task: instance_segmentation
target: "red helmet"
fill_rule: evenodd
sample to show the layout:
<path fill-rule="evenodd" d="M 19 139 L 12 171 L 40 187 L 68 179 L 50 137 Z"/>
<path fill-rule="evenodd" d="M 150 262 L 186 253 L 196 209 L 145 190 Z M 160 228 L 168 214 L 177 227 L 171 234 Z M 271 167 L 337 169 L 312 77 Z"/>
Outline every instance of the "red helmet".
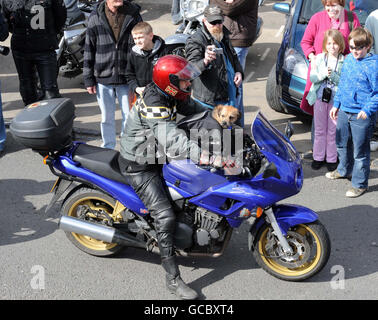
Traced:
<path fill-rule="evenodd" d="M 155 84 L 163 91 L 167 94 L 179 100 L 185 100 L 190 94 L 190 88 L 185 90 L 180 88 L 180 80 L 192 80 L 201 74 L 198 68 L 191 64 L 184 58 L 180 56 L 176 55 L 167 55 L 160 58 L 155 65 L 153 69 L 152 79 Z"/>

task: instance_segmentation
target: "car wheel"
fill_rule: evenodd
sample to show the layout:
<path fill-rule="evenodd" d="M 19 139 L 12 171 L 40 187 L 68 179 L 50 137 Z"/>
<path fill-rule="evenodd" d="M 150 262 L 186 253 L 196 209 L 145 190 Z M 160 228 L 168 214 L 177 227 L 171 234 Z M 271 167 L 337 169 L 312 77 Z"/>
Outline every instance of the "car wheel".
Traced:
<path fill-rule="evenodd" d="M 276 82 L 276 65 L 273 65 L 268 77 L 266 87 L 266 98 L 269 106 L 274 110 L 278 112 L 285 113 L 285 111 L 279 99 L 278 90 Z"/>

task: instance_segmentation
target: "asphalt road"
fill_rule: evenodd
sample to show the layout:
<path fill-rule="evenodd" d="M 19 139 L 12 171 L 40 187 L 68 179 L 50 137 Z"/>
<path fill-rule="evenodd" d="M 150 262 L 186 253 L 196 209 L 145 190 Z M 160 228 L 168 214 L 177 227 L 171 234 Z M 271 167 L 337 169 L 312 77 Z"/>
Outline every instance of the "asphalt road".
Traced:
<path fill-rule="evenodd" d="M 62 231 L 57 229 L 59 207 L 55 206 L 47 215 L 43 213 L 52 196 L 49 192 L 55 180 L 40 156 L 16 143 L 8 131 L 7 152 L 0 160 L 0 299 L 35 300 L 39 299 L 108 300 L 161 300 L 176 299 L 164 289 L 164 273 L 160 265 L 160 257 L 138 249 L 127 248 L 116 257 L 108 258 L 93 257 L 80 251 L 69 242 Z M 326 170 L 312 171 L 308 162 L 304 162 L 304 186 L 299 194 L 284 201 L 309 207 L 318 213 L 320 220 L 327 228 L 331 238 L 332 250 L 329 262 L 320 273 L 307 281 L 296 283 L 281 281 L 267 274 L 256 264 L 247 248 L 248 228 L 246 224 L 234 231 L 230 245 L 221 258 L 178 258 L 183 279 L 201 294 L 202 299 L 243 300 L 277 299 L 302 300 L 377 299 L 378 266 L 378 212 L 377 208 L 378 170 L 371 171 L 370 191 L 358 199 L 347 199 L 344 195 L 350 181 L 329 181 L 324 176 Z M 303 123 L 294 116 L 276 113 L 270 110 L 265 99 L 265 84 L 282 36 L 280 32 L 285 16 L 272 11 L 272 0 L 259 10 L 264 19 L 263 35 L 250 50 L 247 59 L 245 90 L 246 120 L 249 124 L 257 110 L 261 110 L 281 131 L 288 119 L 292 119 L 295 128 L 294 143 L 299 151 L 304 152 L 310 148 L 309 124 Z M 94 127 L 97 109 L 85 94 L 79 80 L 71 81 L 71 88 L 66 80 L 59 79 L 66 86 L 64 94 L 71 95 L 86 112 L 77 125 L 88 123 Z M 10 119 L 19 108 L 16 77 L 7 76 L 6 72 L 13 73 L 10 66 L 1 69 L 1 81 L 7 89 L 5 93 L 5 118 Z M 157 6 L 152 5 L 144 13 L 145 20 L 150 21 L 156 28 L 169 22 L 169 0 L 164 0 Z M 97 146 L 100 142 L 97 137 L 82 136 L 81 139 Z M 156 33 L 166 36 L 175 29 L 163 28 Z"/>

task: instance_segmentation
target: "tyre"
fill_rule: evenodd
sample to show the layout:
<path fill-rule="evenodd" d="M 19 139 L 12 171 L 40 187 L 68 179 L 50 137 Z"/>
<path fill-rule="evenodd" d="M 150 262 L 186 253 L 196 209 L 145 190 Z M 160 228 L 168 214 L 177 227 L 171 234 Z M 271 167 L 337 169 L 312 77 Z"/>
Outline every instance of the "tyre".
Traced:
<path fill-rule="evenodd" d="M 121 221 L 123 218 L 114 213 L 114 209 L 116 205 L 115 199 L 97 190 L 86 188 L 80 188 L 67 198 L 62 207 L 62 215 L 73 217 L 93 222 L 97 222 L 102 225 L 106 224 L 110 216 L 116 223 Z M 65 232 L 68 239 L 79 249 L 89 254 L 96 256 L 108 256 L 116 254 L 125 247 L 118 244 L 101 241 L 90 237 L 75 233 Z"/>
<path fill-rule="evenodd" d="M 279 99 L 278 90 L 276 82 L 276 65 L 273 65 L 273 66 L 269 74 L 266 85 L 266 98 L 269 106 L 274 110 L 281 113 L 285 113 L 285 111 Z"/>
<path fill-rule="evenodd" d="M 301 281 L 311 277 L 320 271 L 326 264 L 329 258 L 331 249 L 329 237 L 325 228 L 319 221 L 307 224 L 302 224 L 292 227 L 288 230 L 286 238 L 293 251 L 293 255 L 288 256 L 283 251 L 276 237 L 271 226 L 266 224 L 260 228 L 257 234 L 255 244 L 253 251 L 253 255 L 256 261 L 265 271 L 279 279 L 290 281 Z"/>

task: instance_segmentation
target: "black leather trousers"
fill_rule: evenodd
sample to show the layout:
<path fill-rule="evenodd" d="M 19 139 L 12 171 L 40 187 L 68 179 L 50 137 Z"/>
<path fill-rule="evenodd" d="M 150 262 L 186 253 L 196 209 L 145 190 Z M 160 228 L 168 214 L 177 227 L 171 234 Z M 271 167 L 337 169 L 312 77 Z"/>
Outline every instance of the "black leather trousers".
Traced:
<path fill-rule="evenodd" d="M 56 98 L 60 97 L 57 82 L 57 72 L 58 74 L 56 55 L 55 51 L 51 51 L 39 53 L 25 53 L 18 51 L 12 51 L 15 64 L 19 78 L 20 93 L 25 106 L 39 100 Z M 37 84 L 39 76 L 41 91 L 39 93 Z"/>
<path fill-rule="evenodd" d="M 130 186 L 132 186 L 136 193 L 149 211 L 150 214 L 154 220 L 157 234 L 158 244 L 162 260 L 175 255 L 174 250 L 174 240 L 175 222 L 176 218 L 168 195 L 168 191 L 162 181 L 160 174 L 161 170 L 159 166 L 155 166 L 148 166 L 148 169 L 141 171 L 137 171 L 131 166 L 127 166 L 122 172 Z"/>

